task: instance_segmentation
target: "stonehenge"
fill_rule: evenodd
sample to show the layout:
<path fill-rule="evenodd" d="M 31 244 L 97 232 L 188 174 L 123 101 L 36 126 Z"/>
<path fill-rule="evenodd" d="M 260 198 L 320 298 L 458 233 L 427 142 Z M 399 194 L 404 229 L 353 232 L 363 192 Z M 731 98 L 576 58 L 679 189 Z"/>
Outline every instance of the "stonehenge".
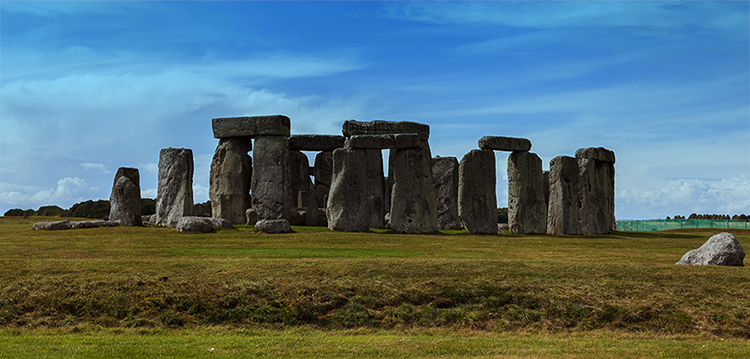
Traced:
<path fill-rule="evenodd" d="M 115 176 L 110 198 L 110 208 L 109 221 L 117 221 L 124 226 L 142 226 L 141 205 L 140 174 L 137 168 L 119 167 Z"/>
<path fill-rule="evenodd" d="M 342 135 L 290 134 L 291 122 L 285 115 L 213 118 L 212 123 L 214 137 L 220 139 L 211 165 L 210 194 L 213 215 L 236 224 L 268 220 L 284 220 L 294 225 L 325 226 L 334 231 L 365 232 L 373 228 L 387 228 L 399 233 L 431 233 L 444 229 L 464 229 L 470 234 L 497 234 L 496 158 L 494 151 L 508 151 L 508 229 L 514 234 L 585 234 L 610 232 L 614 220 L 614 152 L 600 147 L 578 149 L 574 156 L 559 156 L 552 159 L 549 171 L 543 171 L 541 158 L 530 151 L 533 145 L 529 139 L 498 136 L 484 136 L 478 140 L 478 149 L 471 150 L 459 161 L 454 157 L 432 157 L 429 143 L 430 125 L 407 121 L 367 121 L 347 120 L 342 125 Z M 385 150 L 389 151 L 387 173 L 383 167 Z M 312 167 L 305 152 L 316 152 Z"/>
<path fill-rule="evenodd" d="M 193 215 L 193 193 L 192 184 L 194 167 L 192 150 L 183 148 L 167 148 L 161 150 L 159 159 L 158 170 L 158 181 L 157 196 L 155 202 L 155 215 L 154 224 L 158 225 L 174 227 L 181 217 Z"/>

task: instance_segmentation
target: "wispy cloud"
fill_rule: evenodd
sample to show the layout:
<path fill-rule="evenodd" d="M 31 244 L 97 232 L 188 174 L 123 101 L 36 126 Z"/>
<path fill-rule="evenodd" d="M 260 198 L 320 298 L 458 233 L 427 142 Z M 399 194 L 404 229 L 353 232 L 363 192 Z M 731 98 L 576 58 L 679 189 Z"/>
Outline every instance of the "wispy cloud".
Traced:
<path fill-rule="evenodd" d="M 590 2 L 566 1 L 518 1 L 512 2 L 413 2 L 402 4 L 391 4 L 385 8 L 383 15 L 392 18 L 444 24 L 484 24 L 539 29 L 551 29 L 565 27 L 601 26 L 609 27 L 613 26 L 679 28 L 693 26 L 704 31 L 725 31 L 737 36 L 737 27 L 747 27 L 748 19 L 739 9 L 747 9 L 747 4 L 742 2 L 705 2 L 691 3 L 689 7 L 675 2 L 638 2 L 628 1 L 612 2 L 608 1 Z"/>
<path fill-rule="evenodd" d="M 108 170 L 104 164 L 100 163 L 92 163 L 88 162 L 86 163 L 82 163 L 78 165 L 86 170 L 98 169 L 101 173 L 108 174 L 112 172 Z"/>

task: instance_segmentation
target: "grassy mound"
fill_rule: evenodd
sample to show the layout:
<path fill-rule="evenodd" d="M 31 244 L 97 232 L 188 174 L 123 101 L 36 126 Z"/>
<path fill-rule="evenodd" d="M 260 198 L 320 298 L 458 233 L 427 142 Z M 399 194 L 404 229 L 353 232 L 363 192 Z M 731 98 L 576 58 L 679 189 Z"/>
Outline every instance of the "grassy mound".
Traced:
<path fill-rule="evenodd" d="M 687 251 L 698 247 L 719 230 L 708 229 L 645 233 L 621 232 L 600 236 L 477 236 L 455 231 L 432 235 L 402 235 L 382 231 L 367 233 L 340 233 L 321 228 L 294 227 L 296 233 L 276 235 L 258 234 L 248 225 L 206 234 L 182 234 L 168 228 L 144 227 L 119 227 L 56 231 L 31 231 L 31 222 L 50 219 L 0 218 L 0 329 L 93 327 L 184 328 L 211 326 L 247 328 L 394 329 L 446 328 L 466 330 L 574 332 L 600 330 L 637 333 L 642 332 L 750 338 L 750 273 L 746 267 L 690 267 L 673 265 Z M 750 248 L 750 230 L 731 230 L 745 248 Z"/>

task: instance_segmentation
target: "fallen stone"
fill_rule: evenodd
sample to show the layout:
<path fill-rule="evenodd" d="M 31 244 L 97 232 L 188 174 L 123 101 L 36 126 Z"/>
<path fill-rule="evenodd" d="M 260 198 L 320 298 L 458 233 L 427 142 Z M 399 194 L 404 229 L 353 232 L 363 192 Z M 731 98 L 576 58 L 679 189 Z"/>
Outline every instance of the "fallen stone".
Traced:
<path fill-rule="evenodd" d="M 542 179 L 542 161 L 536 154 L 529 152 L 513 152 L 509 155 L 507 168 L 509 181 L 508 190 L 508 220 L 511 233 L 532 234 L 546 234 L 547 214 L 548 209 L 545 203 Z"/>
<path fill-rule="evenodd" d="M 253 209 L 249 207 L 246 211 L 246 225 L 255 225 L 255 224 L 258 220 L 257 212 Z"/>
<path fill-rule="evenodd" d="M 615 153 L 612 151 L 602 147 L 592 147 L 590 148 L 584 148 L 576 150 L 575 157 L 578 159 L 592 159 L 613 164 L 615 163 Z"/>
<path fill-rule="evenodd" d="M 306 134 L 304 135 L 292 135 L 289 139 L 289 144 L 290 150 L 307 151 L 326 151 L 330 152 L 335 150 L 335 149 L 344 147 L 346 137 L 338 135 L 328 135 Z"/>
<path fill-rule="evenodd" d="M 134 168 L 120 167 L 116 173 L 110 197 L 110 209 L 109 220 L 119 220 L 122 226 L 142 226 L 140 180 L 138 168 Z"/>
<path fill-rule="evenodd" d="M 231 221 L 222 218 L 210 217 L 200 217 L 207 221 L 211 224 L 213 228 L 233 228 L 233 225 Z"/>
<path fill-rule="evenodd" d="M 272 234 L 279 233 L 288 233 L 292 232 L 292 230 L 289 221 L 282 219 L 278 219 L 276 220 L 261 220 L 257 222 L 255 226 L 259 230 L 263 232 Z"/>
<path fill-rule="evenodd" d="M 405 121 L 387 121 L 377 120 L 368 122 L 352 120 L 344 121 L 342 128 L 342 133 L 347 137 L 358 135 L 371 135 L 394 134 L 407 134 L 416 133 L 420 139 L 425 141 L 429 139 L 430 130 L 429 125 L 415 122 Z"/>
<path fill-rule="evenodd" d="M 496 136 L 484 136 L 478 141 L 479 149 L 486 149 L 502 151 L 521 152 L 525 152 L 530 151 L 532 145 L 530 140 L 523 138 L 519 138 Z"/>
<path fill-rule="evenodd" d="M 332 183 L 328 199 L 327 214 L 328 229 L 336 231 L 355 232 L 365 232 L 369 230 L 370 217 L 369 196 L 366 190 L 367 176 L 366 152 L 362 149 L 342 149 L 333 151 L 333 168 Z"/>
<path fill-rule="evenodd" d="M 681 265 L 707 265 L 730 266 L 743 266 L 745 251 L 735 237 L 730 233 L 725 232 L 710 237 L 707 242 L 697 249 L 692 250 L 686 253 L 676 264 Z"/>
<path fill-rule="evenodd" d="M 581 159 L 577 159 L 579 167 L 578 195 L 580 202 L 579 216 L 581 223 L 581 229 L 584 234 L 600 234 L 609 233 L 613 228 L 613 223 L 615 223 L 614 208 L 615 195 L 614 192 L 614 166 L 612 163 L 590 159 Z"/>
<path fill-rule="evenodd" d="M 242 224 L 245 220 L 245 210 L 250 207 L 251 200 L 250 193 L 252 174 L 252 158 L 247 154 L 252 145 L 250 141 L 237 138 L 220 139 L 211 163 L 209 196 L 211 201 L 212 216 L 218 218 L 224 218 L 235 224 Z"/>
<path fill-rule="evenodd" d="M 291 188 L 290 159 L 290 154 L 287 137 L 281 136 L 259 136 L 255 138 L 253 155 L 254 175 L 251 182 L 252 199 L 252 207 L 256 210 L 259 220 L 266 219 L 288 219 L 293 204 Z"/>
<path fill-rule="evenodd" d="M 64 221 L 42 222 L 33 223 L 32 228 L 34 230 L 44 229 L 47 230 L 64 230 L 72 228 L 71 222 L 67 220 L 62 220 Z"/>
<path fill-rule="evenodd" d="M 153 215 L 143 215 L 142 218 L 142 224 L 147 224 L 154 225 L 155 222 L 154 221 L 155 215 L 151 214 Z"/>
<path fill-rule="evenodd" d="M 181 217 L 193 215 L 193 191 L 192 187 L 194 166 L 192 150 L 183 148 L 167 148 L 161 150 L 159 159 L 158 170 L 158 183 L 157 196 L 155 202 L 155 217 L 154 221 L 155 225 L 174 227 Z"/>
<path fill-rule="evenodd" d="M 205 233 L 210 232 L 213 228 L 212 223 L 205 217 L 187 216 L 179 219 L 176 225 L 176 230 L 179 232 L 196 232 Z"/>
<path fill-rule="evenodd" d="M 507 223 L 498 223 L 498 230 L 501 231 L 509 230 L 509 224 Z"/>
<path fill-rule="evenodd" d="M 290 120 L 287 116 L 279 115 L 272 115 L 268 116 L 234 117 L 216 118 L 212 119 L 212 127 L 215 138 L 248 137 L 265 136 L 290 136 Z"/>
<path fill-rule="evenodd" d="M 438 231 L 437 214 L 437 203 L 434 184 L 432 177 L 432 158 L 427 141 L 423 141 L 423 145 L 419 148 L 396 149 L 392 165 L 393 171 L 393 184 L 391 196 L 390 221 L 390 228 L 395 231 L 403 233 L 432 233 Z"/>
<path fill-rule="evenodd" d="M 497 234 L 497 212 L 495 157 L 493 150 L 474 149 L 467 153 L 461 160 L 459 166 L 458 201 L 458 214 L 464 228 L 469 234 Z"/>
<path fill-rule="evenodd" d="M 108 221 L 98 220 L 100 221 L 87 221 L 71 222 L 71 229 L 75 229 L 94 228 L 110 226 Z"/>
<path fill-rule="evenodd" d="M 582 234 L 579 216 L 578 179 L 579 172 L 577 159 L 566 156 L 559 156 L 554 158 L 550 161 L 549 182 L 549 199 L 547 222 L 547 234 Z"/>
<path fill-rule="evenodd" d="M 463 228 L 458 213 L 458 195 L 459 173 L 459 163 L 455 157 L 441 157 L 437 156 L 432 158 L 432 174 L 435 187 L 437 206 L 437 213 L 438 227 L 440 230 L 451 229 L 459 229 Z"/>

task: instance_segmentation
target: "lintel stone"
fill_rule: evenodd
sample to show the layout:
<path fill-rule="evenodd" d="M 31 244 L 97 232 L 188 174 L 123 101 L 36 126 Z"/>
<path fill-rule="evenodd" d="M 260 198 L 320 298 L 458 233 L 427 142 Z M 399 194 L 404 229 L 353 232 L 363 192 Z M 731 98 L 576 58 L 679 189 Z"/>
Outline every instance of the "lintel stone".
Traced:
<path fill-rule="evenodd" d="M 269 115 L 267 116 L 232 117 L 214 118 L 212 121 L 212 126 L 215 139 L 216 138 L 245 137 L 268 136 L 290 136 L 290 120 L 287 116 L 279 115 Z"/>
<path fill-rule="evenodd" d="M 521 152 L 529 152 L 532 146 L 530 139 L 520 138 L 497 136 L 484 136 L 478 141 L 479 149 L 487 149 L 500 151 Z"/>
<path fill-rule="evenodd" d="M 576 151 L 575 156 L 578 159 L 592 159 L 600 161 L 615 164 L 615 153 L 612 151 L 602 147 L 591 147 L 589 148 L 581 148 Z"/>
<path fill-rule="evenodd" d="M 421 140 L 428 140 L 430 131 L 429 125 L 410 121 L 391 121 L 377 120 L 366 122 L 364 121 L 346 120 L 342 127 L 342 133 L 347 137 L 358 135 L 372 135 L 395 134 L 401 134 L 416 133 Z"/>
<path fill-rule="evenodd" d="M 299 135 L 292 135 L 289 139 L 290 150 L 307 151 L 334 151 L 335 149 L 344 147 L 345 140 L 345 136 L 335 135 L 305 134 Z"/>
<path fill-rule="evenodd" d="M 346 148 L 373 149 L 388 149 L 419 148 L 421 144 L 421 141 L 418 134 L 414 133 L 405 133 L 403 134 L 364 135 L 354 135 L 347 140 L 345 146 Z"/>

